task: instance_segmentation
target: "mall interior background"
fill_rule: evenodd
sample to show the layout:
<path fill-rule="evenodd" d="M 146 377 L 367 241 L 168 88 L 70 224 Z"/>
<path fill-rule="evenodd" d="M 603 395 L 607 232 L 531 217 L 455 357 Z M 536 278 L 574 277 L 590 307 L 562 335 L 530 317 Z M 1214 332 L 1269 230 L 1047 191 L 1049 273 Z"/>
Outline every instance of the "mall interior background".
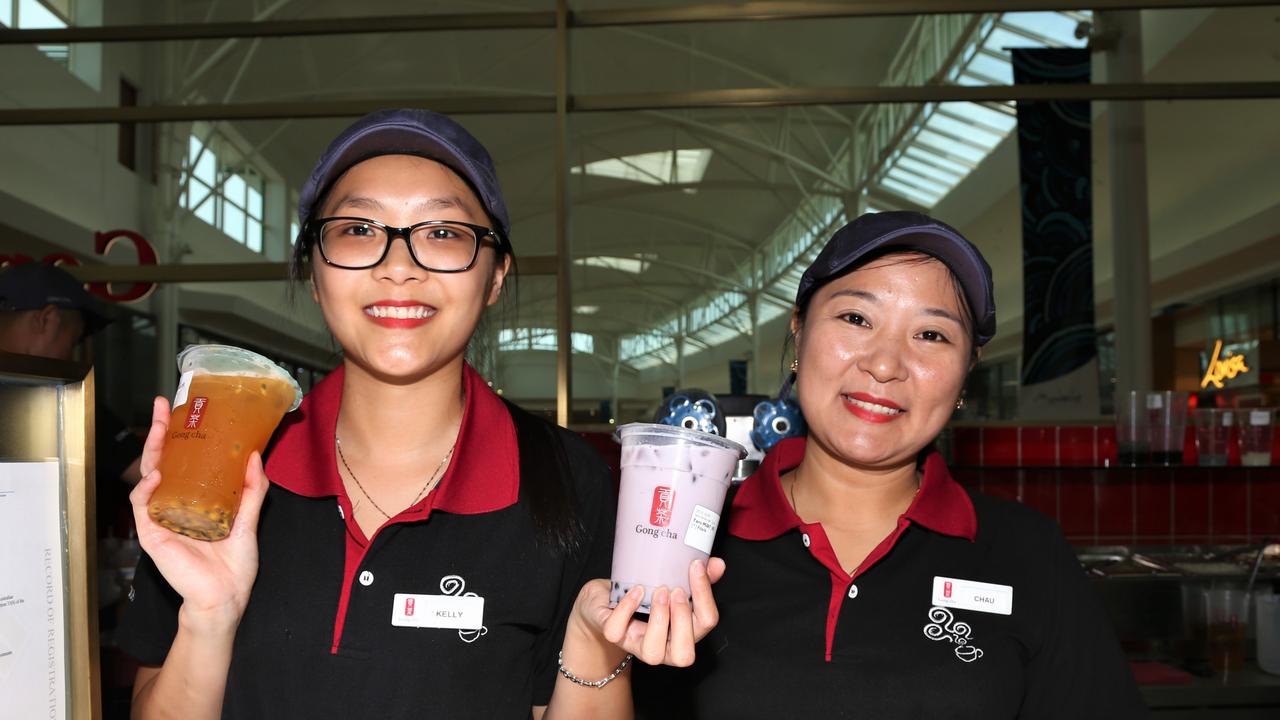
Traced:
<path fill-rule="evenodd" d="M 771 394 L 780 382 L 789 305 L 800 271 L 832 230 L 862 210 L 923 209 L 960 228 L 994 263 L 1000 326 L 970 386 L 968 419 L 1015 419 L 1021 344 L 1021 239 L 1013 103 L 829 105 L 753 108 L 662 108 L 649 110 L 568 113 L 568 222 L 572 259 L 573 425 L 588 428 L 646 418 L 670 386 L 729 391 L 729 360 L 747 360 L 749 391 Z M 94 233 L 126 228 L 145 236 L 164 264 L 281 262 L 292 249 L 297 191 L 318 151 L 350 117 L 306 118 L 318 103 L 368 98 L 555 97 L 556 30 L 536 29 L 0 46 L 5 72 L 0 101 L 6 109 L 197 105 L 218 108 L 269 102 L 294 108 L 296 117 L 258 120 L 101 124 L 9 121 L 0 130 L 0 251 L 37 258 L 65 252 L 84 265 L 138 263 L 130 242 L 118 241 L 104 257 L 94 251 Z M 1280 102 L 1273 98 L 1145 102 L 1154 382 L 1163 387 L 1186 381 L 1213 341 L 1276 340 L 1276 279 L 1280 269 Z M 808 88 L 942 83 L 972 85 L 1010 83 L 1008 47 L 1083 46 L 1106 25 L 1086 10 L 1000 14 L 830 18 L 573 28 L 568 34 L 568 91 L 572 96 L 639 95 L 669 100 L 670 94 L 741 87 Z M 172 347 L 207 338 L 255 347 L 295 368 L 305 388 L 338 360 L 306 291 L 290 301 L 284 281 L 164 284 L 143 299 L 114 305 L 123 319 L 93 343 L 104 402 L 135 424 L 146 422 L 151 394 L 170 392 Z M 1275 6 L 1143 11 L 1141 35 L 1146 82 L 1223 83 L 1280 79 Z M 517 258 L 555 254 L 555 113 L 485 112 L 458 116 L 493 152 L 512 211 Z M 526 273 L 513 296 L 494 313 L 471 359 L 510 399 L 553 414 L 556 394 L 556 275 Z M 357 12 L 346 3 L 3 0 L 0 22 L 23 28 L 341 17 Z M 1093 115 L 1094 275 L 1103 411 L 1108 410 L 1114 351 L 1112 245 L 1113 214 L 1107 102 L 1094 102 Z M 549 2 L 435 3 L 431 12 L 549 11 Z M 402 2 L 362 4 L 360 16 L 405 14 Z M 1093 52 L 1094 81 L 1107 80 L 1107 50 Z M 571 4 L 582 12 L 628 6 L 612 1 Z"/>

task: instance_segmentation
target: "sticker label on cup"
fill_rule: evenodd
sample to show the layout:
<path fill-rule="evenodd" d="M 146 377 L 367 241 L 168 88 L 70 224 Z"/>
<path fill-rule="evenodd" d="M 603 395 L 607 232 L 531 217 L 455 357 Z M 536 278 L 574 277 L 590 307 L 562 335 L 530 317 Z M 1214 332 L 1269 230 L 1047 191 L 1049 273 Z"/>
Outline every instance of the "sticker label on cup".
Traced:
<path fill-rule="evenodd" d="M 1163 395 L 1159 394 L 1149 394 L 1147 397 L 1147 409 L 1159 409 L 1163 408 Z"/>
<path fill-rule="evenodd" d="M 1271 424 L 1271 414 L 1269 411 L 1261 410 L 1250 411 L 1250 424 L 1254 426 L 1265 426 Z"/>
<path fill-rule="evenodd" d="M 193 375 L 193 371 L 186 371 L 181 375 L 178 387 L 174 397 L 172 407 L 175 408 L 187 403 L 188 393 Z"/>
<path fill-rule="evenodd" d="M 687 528 L 684 542 L 687 546 L 695 548 L 705 553 L 710 554 L 720 519 L 720 515 L 701 505 L 696 505 Z"/>

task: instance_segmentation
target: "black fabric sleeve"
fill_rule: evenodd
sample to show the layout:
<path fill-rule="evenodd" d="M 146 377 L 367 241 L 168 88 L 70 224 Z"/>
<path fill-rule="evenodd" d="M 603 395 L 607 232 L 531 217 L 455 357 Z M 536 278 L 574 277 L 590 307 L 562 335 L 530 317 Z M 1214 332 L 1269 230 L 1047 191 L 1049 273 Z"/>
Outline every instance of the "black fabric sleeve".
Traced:
<path fill-rule="evenodd" d="M 120 648 L 145 666 L 158 666 L 162 665 L 176 636 L 178 612 L 183 599 L 167 583 L 147 554 L 143 551 L 137 567 L 121 622 L 117 629 L 117 641 Z"/>
<path fill-rule="evenodd" d="M 581 550 L 565 559 L 561 580 L 557 612 L 553 624 L 536 639 L 534 650 L 533 700 L 538 707 L 549 703 L 557 677 L 557 661 L 570 615 L 576 598 L 583 585 L 589 580 L 610 577 L 616 510 L 616 503 L 610 471 L 599 453 L 585 441 L 570 432 L 557 429 L 557 434 L 565 453 L 577 502 L 578 516 L 583 525 L 584 535 Z"/>
<path fill-rule="evenodd" d="M 1145 718 L 1148 713 L 1099 595 L 1089 582 L 1072 548 L 1055 525 L 1051 529 L 1051 544 L 1044 562 L 1050 565 L 1052 591 L 1051 600 L 1044 619 L 1043 643 L 1030 658 L 1026 670 L 1026 690 L 1018 718 L 1058 718 L 1066 719 L 1095 718 L 1099 720 Z"/>

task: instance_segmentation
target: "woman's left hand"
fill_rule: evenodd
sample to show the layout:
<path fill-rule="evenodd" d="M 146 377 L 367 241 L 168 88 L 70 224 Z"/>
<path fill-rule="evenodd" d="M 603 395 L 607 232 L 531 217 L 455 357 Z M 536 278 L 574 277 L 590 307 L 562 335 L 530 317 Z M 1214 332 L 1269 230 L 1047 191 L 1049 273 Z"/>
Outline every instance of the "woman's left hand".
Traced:
<path fill-rule="evenodd" d="M 689 574 L 692 602 L 682 587 L 672 590 L 660 586 L 653 594 L 648 622 L 633 617 L 643 597 L 643 588 L 636 586 L 614 608 L 610 608 L 610 580 L 593 580 L 583 587 L 575 604 L 575 619 L 594 634 L 619 647 L 649 665 L 690 666 L 695 658 L 695 645 L 718 623 L 719 614 L 710 586 L 724 574 L 725 564 L 720 558 L 712 558 L 708 564 L 700 560 L 691 563 Z"/>

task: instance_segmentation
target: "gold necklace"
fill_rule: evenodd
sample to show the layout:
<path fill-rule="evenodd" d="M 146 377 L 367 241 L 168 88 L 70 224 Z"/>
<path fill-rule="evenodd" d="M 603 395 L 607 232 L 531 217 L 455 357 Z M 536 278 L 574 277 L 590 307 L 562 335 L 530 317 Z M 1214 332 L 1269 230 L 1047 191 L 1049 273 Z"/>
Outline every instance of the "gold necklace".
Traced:
<path fill-rule="evenodd" d="M 421 489 L 414 498 L 406 507 L 412 507 L 430 492 L 454 452 L 457 442 L 455 437 L 455 441 Z M 354 474 L 345 458 L 342 448 L 340 437 L 335 434 L 335 438 L 338 455 L 344 467 L 361 492 L 376 510 L 390 521 L 391 516 L 376 503 Z"/>

